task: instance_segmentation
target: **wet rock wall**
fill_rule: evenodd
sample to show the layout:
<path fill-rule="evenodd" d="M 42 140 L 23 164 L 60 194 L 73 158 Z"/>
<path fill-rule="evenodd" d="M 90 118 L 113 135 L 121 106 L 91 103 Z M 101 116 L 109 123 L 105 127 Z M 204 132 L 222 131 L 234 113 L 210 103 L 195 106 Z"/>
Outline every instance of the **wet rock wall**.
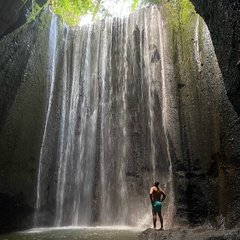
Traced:
<path fill-rule="evenodd" d="M 213 42 L 215 50 L 224 79 L 225 84 L 227 93 L 229 98 L 233 105 L 235 110 L 239 115 L 240 111 L 240 33 L 240 25 L 239 21 L 240 15 L 240 5 L 239 1 L 229 1 L 225 0 L 215 1 L 204 1 L 192 0 L 193 5 L 194 4 L 197 11 L 202 16 L 209 28 Z"/>
<path fill-rule="evenodd" d="M 33 214 L 35 206 L 36 196 L 35 191 L 37 180 L 39 149 L 41 145 L 42 137 L 44 116 L 46 105 L 46 93 L 47 83 L 43 80 L 46 79 L 47 60 L 48 31 L 49 27 L 48 20 L 49 15 L 42 16 L 41 21 L 37 21 L 17 30 L 6 37 L 2 39 L 0 49 L 1 54 L 0 91 L 0 120 L 1 124 L 0 131 L 0 146 L 1 150 L 0 159 L 0 189 L 1 195 L 0 199 L 1 205 L 0 229 L 3 231 L 15 230 L 19 228 L 28 227 L 33 220 L 27 217 Z"/>
<path fill-rule="evenodd" d="M 181 28 L 185 15 L 170 13 L 168 8 L 160 11 L 164 16 L 164 27 L 168 33 L 165 37 L 165 48 L 164 52 L 167 56 L 166 71 L 169 85 L 165 85 L 171 94 L 165 96 L 168 104 L 166 115 L 162 115 L 163 97 L 159 92 L 155 92 L 155 97 L 160 103 L 154 107 L 159 114 L 159 126 L 163 127 L 163 120 L 167 115 L 166 129 L 168 143 L 163 143 L 164 149 L 159 148 L 159 152 L 164 152 L 161 157 L 166 157 L 166 147 L 170 154 L 173 172 L 174 203 L 175 209 L 173 213 L 176 224 L 212 224 L 216 226 L 236 227 L 239 217 L 239 173 L 239 119 L 234 108 L 227 98 L 226 92 L 206 29 L 200 19 L 193 13 L 187 15 L 187 19 L 191 19 L 189 25 Z M 1 70 L 1 96 L 3 100 L 1 107 L 1 140 L 0 144 L 1 154 L 1 200 L 4 214 L 1 222 L 3 230 L 29 226 L 32 222 L 26 216 L 33 211 L 35 207 L 39 151 L 41 145 L 46 114 L 49 85 L 45 82 L 48 65 L 47 53 L 49 21 L 49 15 L 47 17 L 7 36 L 1 42 L 2 65 Z M 58 143 L 57 135 L 59 131 L 59 110 L 58 106 L 60 94 L 54 98 L 54 114 L 49 128 L 53 138 L 48 144 L 50 151 L 54 152 Z M 56 190 L 51 183 L 54 178 L 52 174 L 56 169 L 54 161 L 58 158 L 55 154 L 55 159 L 47 159 L 45 167 L 48 171 L 45 182 L 46 203 L 53 201 L 52 197 Z M 140 141 L 136 131 L 132 131 L 131 136 L 133 147 L 133 154 L 140 161 L 141 150 L 137 144 L 145 141 Z M 143 176 L 141 166 L 138 173 L 134 172 L 134 165 L 130 160 L 128 173 L 130 181 L 140 182 L 139 174 Z M 157 64 L 160 60 L 160 48 L 150 44 L 152 64 Z M 135 32 L 135 54 L 137 61 L 141 56 L 138 47 L 141 41 L 139 30 L 136 26 Z M 132 119 L 133 128 L 142 128 L 137 119 Z M 160 86 L 158 90 L 162 90 L 162 83 L 156 82 L 155 86 Z M 5 209 L 6 199 L 12 199 Z M 157 165 L 161 166 L 161 160 L 157 158 Z M 147 183 L 143 183 L 148 194 Z M 21 207 L 21 211 L 17 211 L 16 205 Z M 137 63 L 134 72 L 140 67 Z M 129 102 L 133 103 L 131 96 L 129 96 Z M 51 209 L 51 205 L 47 206 L 46 210 Z M 58 91 L 61 87 L 58 82 Z M 136 106 L 132 105 L 135 112 Z M 13 225 L 12 219 L 16 219 Z M 162 79 L 160 75 L 156 78 Z M 10 212 L 12 217 L 8 218 Z M 204 39 L 205 44 L 200 40 Z"/>

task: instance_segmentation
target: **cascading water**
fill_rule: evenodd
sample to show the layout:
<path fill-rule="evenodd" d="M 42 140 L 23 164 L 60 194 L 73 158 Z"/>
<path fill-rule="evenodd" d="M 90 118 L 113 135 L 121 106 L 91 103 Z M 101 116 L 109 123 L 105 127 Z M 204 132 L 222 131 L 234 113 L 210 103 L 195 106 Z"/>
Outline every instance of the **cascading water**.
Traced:
<path fill-rule="evenodd" d="M 41 144 L 39 163 L 37 191 L 36 211 L 35 214 L 35 225 L 39 224 L 38 223 L 37 218 L 39 214 L 42 198 L 41 194 L 42 188 L 41 183 L 42 185 L 42 177 L 45 175 L 42 173 L 43 169 L 42 161 L 45 156 L 46 158 L 46 153 L 45 149 L 47 144 L 46 143 L 47 134 L 49 121 L 52 105 L 53 95 L 55 82 L 56 64 L 57 48 L 58 26 L 58 20 L 56 15 L 53 15 L 50 27 L 49 36 L 50 36 L 49 41 L 49 70 L 48 79 L 46 80 L 50 81 L 47 83 L 48 89 L 47 94 L 48 92 L 47 100 L 48 98 L 46 117 L 43 135 L 42 146 Z"/>
<path fill-rule="evenodd" d="M 61 79 L 60 108 L 61 116 L 59 120 L 58 145 L 55 153 L 57 157 L 56 165 L 53 169 L 54 180 L 50 183 L 39 184 L 46 178 L 40 162 L 37 209 L 42 209 L 42 215 L 46 210 L 40 206 L 44 199 L 48 199 L 51 209 L 54 213 L 54 226 L 71 225 L 88 225 L 92 224 L 111 225 L 135 225 L 143 221 L 143 216 L 150 216 L 148 191 L 154 179 L 159 178 L 164 183 L 169 177 L 169 164 L 164 146 L 164 137 L 160 144 L 156 142 L 161 133 L 164 135 L 164 129 L 159 118 L 161 118 L 161 101 L 157 91 L 161 86 L 162 78 L 160 74 L 162 65 L 159 55 L 159 32 L 154 19 L 159 13 L 158 8 L 152 8 L 151 12 L 142 11 L 123 18 L 115 18 L 80 27 L 75 29 L 65 29 L 65 36 L 62 53 L 63 59 L 58 64 L 62 70 L 59 78 Z M 40 159 L 47 148 L 47 141 L 43 141 Z M 48 185 L 48 189 L 56 189 L 50 196 L 45 185 Z M 51 24 L 50 37 L 56 39 L 52 34 L 53 26 Z M 49 101 L 48 113 L 51 109 L 51 101 Z M 51 46 L 55 46 L 56 42 L 50 42 Z M 141 209 L 140 213 L 137 209 Z"/>
<path fill-rule="evenodd" d="M 63 41 L 57 45 L 56 24 L 51 24 L 50 30 L 50 49 L 55 49 L 49 54 L 56 57 L 56 48 L 58 45 L 58 62 L 54 57 L 50 62 L 52 72 L 50 94 L 46 117 L 46 121 L 41 149 L 37 195 L 37 207 L 36 218 L 40 224 L 44 224 L 43 218 L 48 219 L 47 224 L 56 226 L 75 225 L 141 225 L 151 222 L 151 208 L 149 198 L 149 189 L 156 178 L 160 181 L 168 196 L 165 217 L 168 226 L 170 226 L 174 212 L 174 201 L 172 173 L 171 138 L 176 133 L 171 129 L 171 122 L 173 118 L 178 118 L 177 107 L 172 96 L 174 81 L 174 72 L 168 39 L 168 28 L 163 16 L 163 8 L 158 6 L 138 11 L 123 18 L 114 18 L 71 29 L 64 26 L 61 33 L 64 37 Z M 50 119 L 54 122 L 52 130 L 48 127 Z M 196 58 L 199 51 L 196 47 Z M 197 59 L 195 65 L 200 66 Z M 200 27 L 197 20 L 196 28 Z M 56 105 L 52 106 L 53 98 Z M 48 180 L 50 173 L 52 180 Z"/>
<path fill-rule="evenodd" d="M 127 208 L 123 207 L 128 200 L 126 194 L 127 189 L 125 173 L 126 169 L 127 139 L 126 119 L 127 117 L 126 101 L 127 89 L 125 78 L 128 70 L 126 64 L 126 46 L 123 41 L 128 37 L 124 31 L 124 25 L 121 19 L 116 19 L 116 21 L 104 23 L 101 27 L 101 23 L 98 27 L 103 29 L 103 34 L 102 34 L 104 49 L 103 47 L 98 55 L 103 56 L 101 65 L 100 78 L 102 81 L 101 114 L 100 147 L 100 172 L 101 184 L 100 186 L 102 197 L 100 204 L 100 221 L 106 224 L 126 224 L 127 218 Z M 115 209 L 113 202 L 117 201 L 122 208 Z M 120 156 L 114 157 L 114 151 L 118 152 Z M 112 56 L 112 52 L 118 53 L 117 56 Z M 114 61 L 115 61 L 113 70 L 111 66 Z M 116 62 L 122 62 L 118 66 Z M 115 39 L 111 39 L 115 34 Z"/>

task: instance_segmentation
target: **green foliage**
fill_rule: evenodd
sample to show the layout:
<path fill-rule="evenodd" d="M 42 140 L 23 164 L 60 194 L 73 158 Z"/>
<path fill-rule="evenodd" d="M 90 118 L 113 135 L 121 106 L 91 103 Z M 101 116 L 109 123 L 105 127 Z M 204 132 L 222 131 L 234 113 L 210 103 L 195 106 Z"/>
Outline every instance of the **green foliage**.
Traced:
<path fill-rule="evenodd" d="M 183 26 L 189 26 L 187 25 L 191 24 L 191 18 L 193 13 L 196 13 L 194 7 L 190 1 L 191 0 L 170 0 L 167 4 L 169 8 L 172 13 L 175 12 L 171 19 L 173 26 L 178 27 L 179 27 L 178 24 L 182 25 Z M 176 19 L 173 17 L 175 14 Z"/>
<path fill-rule="evenodd" d="M 133 10 L 135 10 L 139 8 L 148 6 L 153 5 L 159 4 L 165 0 L 133 0 L 132 7 Z"/>
<path fill-rule="evenodd" d="M 64 22 L 70 26 L 79 24 L 81 16 L 83 16 L 90 12 L 92 12 L 95 10 L 94 6 L 97 6 L 90 0 L 52 0 L 51 3 L 53 12 L 54 12 L 62 17 Z"/>
<path fill-rule="evenodd" d="M 48 1 L 44 6 L 40 7 L 37 3 L 36 0 L 32 0 L 31 12 L 30 9 L 28 13 L 29 13 L 29 14 L 27 18 L 27 23 L 31 22 L 32 21 L 36 20 L 36 18 L 45 5 L 50 4 L 49 3 L 50 0 L 48 0 Z M 19 8 L 18 11 L 20 11 L 22 7 L 23 7 L 27 4 L 27 0 L 22 0 L 22 4 Z"/>
<path fill-rule="evenodd" d="M 42 9 L 47 5 L 48 5 L 50 0 L 48 0 L 46 4 L 41 7 L 37 4 L 36 0 L 32 0 L 32 4 L 31 9 L 28 9 L 27 14 L 28 12 L 27 19 L 27 23 L 32 22 L 30 21 L 35 21 L 37 16 L 38 16 Z M 22 0 L 22 4 L 21 5 L 18 9 L 19 12 L 25 5 L 25 8 L 28 1 L 26 0 Z"/>
<path fill-rule="evenodd" d="M 191 8 L 193 8 L 192 5 L 189 0 L 132 0 L 132 9 L 134 10 L 138 8 L 154 5 L 162 3 L 166 3 L 171 5 L 171 7 L 176 8 L 187 9 L 187 11 Z"/>
<path fill-rule="evenodd" d="M 99 0 L 96 0 L 93 4 L 94 7 L 92 8 L 93 10 L 90 9 L 89 13 L 92 15 L 92 21 L 96 21 L 102 19 L 100 18 L 104 18 L 111 17 L 112 16 L 110 12 L 106 9 L 104 8 L 103 4 L 104 0 L 103 1 Z"/>
<path fill-rule="evenodd" d="M 41 7 L 37 4 L 35 0 L 33 0 L 32 3 L 32 9 L 31 13 L 28 18 L 27 22 L 30 22 L 36 20 L 36 16 L 39 14 L 42 9 L 42 7 Z"/>
<path fill-rule="evenodd" d="M 47 4 L 49 4 L 53 12 L 61 16 L 64 22 L 70 26 L 78 25 L 80 21 L 82 16 L 89 14 L 92 16 L 92 20 L 98 20 L 102 18 L 109 17 L 112 15 L 109 9 L 104 8 L 104 0 L 48 0 Z M 168 5 L 173 11 L 180 11 L 182 16 L 182 20 L 184 21 L 188 19 L 189 9 L 195 10 L 189 0 L 131 0 L 130 5 L 131 3 L 132 11 L 140 8 L 157 4 L 164 3 Z M 28 22 L 35 20 L 37 15 L 38 15 L 42 8 L 37 4 L 35 0 L 32 0 L 32 9 L 31 13 L 28 18 Z M 111 0 L 115 3 L 122 2 L 128 0 Z M 22 0 L 22 5 L 20 8 L 26 4 L 27 0 Z"/>
<path fill-rule="evenodd" d="M 132 7 L 133 10 L 137 9 L 138 5 L 138 0 L 133 0 Z"/>

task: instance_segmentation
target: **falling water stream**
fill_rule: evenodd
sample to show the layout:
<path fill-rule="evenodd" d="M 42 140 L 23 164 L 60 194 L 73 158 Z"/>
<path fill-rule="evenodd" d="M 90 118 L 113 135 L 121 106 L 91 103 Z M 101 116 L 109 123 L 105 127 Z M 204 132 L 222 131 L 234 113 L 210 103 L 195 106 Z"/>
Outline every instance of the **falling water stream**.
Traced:
<path fill-rule="evenodd" d="M 59 47 L 57 40 L 57 21 L 54 15 L 50 26 L 49 59 L 49 66 L 51 87 L 42 146 L 40 155 L 39 178 L 37 192 L 37 202 L 36 223 L 39 216 L 44 216 L 43 204 L 49 196 L 49 190 L 51 186 L 47 188 L 46 177 L 46 165 L 50 165 L 47 159 L 53 158 L 47 151 L 48 143 L 51 139 L 51 134 L 47 135 L 49 116 L 55 116 L 51 107 L 54 96 L 54 84 L 61 82 L 61 92 L 59 93 L 60 111 L 56 167 L 53 173 L 56 179 L 55 196 L 51 195 L 50 199 L 56 201 L 47 204 L 54 204 L 54 226 L 60 226 L 69 225 L 73 226 L 90 225 L 95 222 L 100 225 L 132 225 L 145 224 L 143 216 L 150 216 L 149 209 L 148 191 L 154 179 L 161 175 L 161 180 L 167 183 L 169 176 L 169 154 L 164 155 L 156 146 L 157 135 L 162 133 L 166 137 L 164 124 L 159 123 L 158 116 L 161 110 L 156 108 L 156 104 L 165 109 L 164 96 L 166 94 L 164 86 L 164 55 L 162 37 L 164 30 L 156 24 L 162 24 L 157 6 L 149 11 L 140 11 L 123 18 L 115 18 L 71 29 L 63 27 L 64 37 L 61 63 L 57 63 L 56 52 Z M 161 154 L 161 164 L 162 171 L 156 168 L 156 164 Z M 163 92 L 163 96 L 155 97 L 160 88 Z M 59 64 L 63 65 L 59 74 Z M 161 118 L 166 122 L 164 114 Z M 57 71 L 60 76 L 55 77 Z M 160 22 L 156 23 L 158 17 Z"/>
<path fill-rule="evenodd" d="M 42 161 L 44 157 L 44 151 L 46 147 L 45 142 L 47 135 L 48 126 L 51 109 L 52 105 L 52 101 L 54 88 L 55 79 L 56 67 L 57 43 L 58 29 L 58 23 L 57 25 L 58 20 L 56 15 L 52 15 L 52 20 L 51 22 L 49 35 L 51 36 L 49 39 L 49 52 L 48 50 L 49 58 L 49 76 L 48 80 L 49 80 L 48 86 L 47 97 L 48 100 L 46 117 L 43 135 L 42 145 L 41 145 L 39 161 L 39 170 L 38 174 L 37 193 L 36 208 L 35 219 L 35 223 L 37 223 L 37 217 L 41 202 L 41 183 L 42 165 Z"/>
<path fill-rule="evenodd" d="M 70 226 L 114 226 L 118 225 L 148 227 L 151 223 L 151 211 L 149 201 L 149 190 L 154 180 L 158 179 L 168 195 L 164 211 L 166 228 L 171 226 L 174 213 L 174 199 L 172 165 L 170 146 L 172 139 L 171 121 L 176 112 L 172 98 L 173 86 L 173 68 L 168 39 L 168 27 L 165 20 L 163 7 L 157 6 L 135 12 L 126 17 L 109 19 L 75 28 L 59 27 L 57 18 L 53 14 L 49 34 L 49 92 L 42 145 L 40 153 L 35 226 L 44 226 L 47 218 L 47 225 L 55 227 Z M 195 45 L 196 66 L 200 67 L 199 56 L 199 46 Z M 198 38 L 199 19 L 197 17 L 195 36 L 193 37 Z M 49 181 L 49 172 L 52 177 Z M 54 128 L 55 134 L 51 134 Z"/>

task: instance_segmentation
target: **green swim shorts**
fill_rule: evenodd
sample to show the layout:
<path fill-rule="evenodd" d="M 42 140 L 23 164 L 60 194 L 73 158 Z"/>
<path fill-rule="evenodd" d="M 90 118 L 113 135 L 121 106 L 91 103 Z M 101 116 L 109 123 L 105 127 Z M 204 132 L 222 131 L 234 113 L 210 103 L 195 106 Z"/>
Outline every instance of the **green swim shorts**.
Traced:
<path fill-rule="evenodd" d="M 152 204 L 152 210 L 157 212 L 161 210 L 162 204 L 160 201 L 154 201 Z"/>

